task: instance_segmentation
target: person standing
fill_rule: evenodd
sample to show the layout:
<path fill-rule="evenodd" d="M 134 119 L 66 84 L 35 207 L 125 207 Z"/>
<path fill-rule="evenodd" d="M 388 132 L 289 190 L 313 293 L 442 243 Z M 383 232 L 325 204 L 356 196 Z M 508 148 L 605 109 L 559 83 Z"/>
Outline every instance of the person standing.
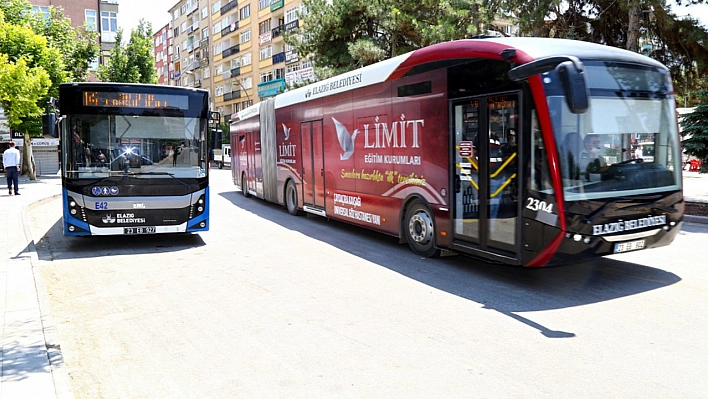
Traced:
<path fill-rule="evenodd" d="M 9 194 L 12 195 L 13 191 L 12 186 L 14 183 L 14 191 L 15 195 L 20 195 L 18 183 L 19 183 L 19 177 L 21 169 L 21 157 L 19 152 L 15 147 L 15 143 L 10 141 L 8 150 L 3 152 L 3 163 L 5 170 L 7 181 Z"/>

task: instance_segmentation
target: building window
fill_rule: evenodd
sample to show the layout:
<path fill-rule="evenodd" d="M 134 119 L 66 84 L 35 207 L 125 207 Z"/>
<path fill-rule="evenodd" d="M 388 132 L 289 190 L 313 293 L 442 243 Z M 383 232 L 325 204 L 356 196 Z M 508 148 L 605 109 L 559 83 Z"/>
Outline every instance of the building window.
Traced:
<path fill-rule="evenodd" d="M 240 34 L 240 43 L 245 43 L 251 40 L 251 30 L 249 29 Z"/>
<path fill-rule="evenodd" d="M 271 31 L 271 20 L 269 19 L 259 23 L 259 35 L 261 35 L 265 33 L 270 33 Z"/>
<path fill-rule="evenodd" d="M 217 55 L 221 54 L 222 53 L 223 43 L 222 41 L 214 46 L 214 54 Z"/>
<path fill-rule="evenodd" d="M 299 9 L 300 8 L 296 7 L 290 9 L 285 12 L 285 22 L 286 24 L 293 21 L 298 20 L 298 18 L 297 13 Z"/>
<path fill-rule="evenodd" d="M 208 17 L 208 7 L 205 7 L 201 9 L 201 19 L 204 19 Z"/>
<path fill-rule="evenodd" d="M 252 55 L 251 53 L 247 53 L 243 55 L 241 59 L 241 66 L 245 66 L 253 64 L 252 63 Z"/>
<path fill-rule="evenodd" d="M 50 18 L 51 14 L 49 10 L 49 7 L 45 6 L 33 6 L 32 9 L 35 14 L 40 16 L 44 19 L 46 20 Z"/>
<path fill-rule="evenodd" d="M 266 45 L 268 46 L 261 47 L 260 50 L 259 60 L 262 61 L 272 57 L 272 46 L 270 45 Z"/>
<path fill-rule="evenodd" d="M 248 18 L 250 15 L 250 5 L 246 5 L 245 7 L 241 8 L 239 13 L 241 21 L 242 20 Z"/>
<path fill-rule="evenodd" d="M 222 85 L 215 87 L 215 95 L 218 96 L 223 95 L 224 93 L 224 86 Z"/>
<path fill-rule="evenodd" d="M 180 14 L 179 9 L 176 9 L 173 13 L 173 20 L 177 20 L 179 18 Z"/>
<path fill-rule="evenodd" d="M 252 88 L 252 77 L 247 77 L 243 79 L 242 79 L 241 83 L 245 89 L 249 89 Z"/>
<path fill-rule="evenodd" d="M 270 0 L 259 0 L 259 10 L 261 10 L 265 8 L 270 7 Z"/>
<path fill-rule="evenodd" d="M 117 12 L 101 12 L 101 21 L 102 31 L 107 32 L 117 32 Z"/>
<path fill-rule="evenodd" d="M 274 79 L 274 72 L 272 71 L 267 71 L 269 72 L 261 73 L 260 76 L 260 83 L 263 83 L 268 82 Z"/>
<path fill-rule="evenodd" d="M 279 68 L 275 70 L 275 79 L 284 79 L 285 77 L 285 69 L 283 68 Z"/>
<path fill-rule="evenodd" d="M 97 29 L 97 14 L 95 10 L 91 10 L 87 9 L 85 11 L 85 18 L 87 30 L 96 31 Z"/>
<path fill-rule="evenodd" d="M 187 4 L 185 4 L 181 6 L 180 10 L 182 15 L 186 14 L 187 12 Z"/>
<path fill-rule="evenodd" d="M 205 79 L 210 77 L 210 68 L 208 67 L 203 69 L 203 76 Z"/>
<path fill-rule="evenodd" d="M 220 13 L 221 6 L 221 2 L 220 0 L 216 2 L 215 2 L 212 7 L 212 15 L 219 13 Z"/>
<path fill-rule="evenodd" d="M 240 66 L 240 57 L 237 57 L 231 60 L 231 69 L 239 68 Z"/>
<path fill-rule="evenodd" d="M 214 35 L 215 35 L 221 31 L 221 21 L 217 21 L 213 26 L 212 30 Z"/>

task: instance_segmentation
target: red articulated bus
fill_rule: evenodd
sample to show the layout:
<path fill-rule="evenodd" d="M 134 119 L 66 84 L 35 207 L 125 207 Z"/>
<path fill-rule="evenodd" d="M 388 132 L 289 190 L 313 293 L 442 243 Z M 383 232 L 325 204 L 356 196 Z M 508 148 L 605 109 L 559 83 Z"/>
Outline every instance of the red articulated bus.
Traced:
<path fill-rule="evenodd" d="M 506 264 L 537 267 L 670 244 L 681 228 L 684 206 L 682 191 L 681 160 L 673 89 L 667 68 L 653 59 L 623 50 L 586 42 L 537 38 L 487 38 L 440 43 L 278 95 L 239 112 L 232 120 L 231 137 L 233 182 L 246 194 L 284 205 L 292 215 L 307 212 L 396 236 L 417 254 L 430 257 L 447 250 Z M 652 159 L 638 158 L 632 149 L 642 142 L 654 142 Z"/>

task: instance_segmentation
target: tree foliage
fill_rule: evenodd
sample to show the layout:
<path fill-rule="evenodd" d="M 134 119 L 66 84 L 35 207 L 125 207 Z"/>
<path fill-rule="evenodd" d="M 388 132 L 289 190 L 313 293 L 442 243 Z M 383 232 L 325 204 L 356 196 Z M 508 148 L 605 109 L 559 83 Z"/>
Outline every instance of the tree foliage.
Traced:
<path fill-rule="evenodd" d="M 482 28 L 489 19 L 489 14 L 482 5 L 482 1 L 470 0 L 416 0 L 303 0 L 308 13 L 301 16 L 303 23 L 297 35 L 286 37 L 287 42 L 295 46 L 300 54 L 308 56 L 316 66 L 328 68 L 331 74 L 366 65 L 425 46 L 443 41 L 468 37 L 483 33 Z"/>
<path fill-rule="evenodd" d="M 55 48 L 49 46 L 46 38 L 35 33 L 28 25 L 16 25 L 5 22 L 2 10 L 0 10 L 0 50 L 5 78 L 4 82 L 10 85 L 10 88 L 0 88 L 3 92 L 2 105 L 8 115 L 15 109 L 22 110 L 17 117 L 9 118 L 9 124 L 12 129 L 37 135 L 41 134 L 41 123 L 39 123 L 39 114 L 34 111 L 47 101 L 54 90 L 58 90 L 58 84 L 66 79 L 60 52 Z M 50 84 L 46 87 L 32 80 L 34 75 L 43 83 L 46 76 Z M 24 104 L 28 101 L 34 101 L 37 108 L 31 108 Z M 18 78 L 19 84 L 11 79 Z M 45 87 L 39 91 L 38 87 Z M 23 71 L 17 70 L 24 67 Z M 7 76 L 13 77 L 8 80 Z"/>
<path fill-rule="evenodd" d="M 701 103 L 696 106 L 693 112 L 688 114 L 683 115 L 681 123 L 683 140 L 683 147 L 686 154 L 693 156 L 701 160 L 701 173 L 708 173 L 708 89 L 702 89 L 697 93 Z M 708 84 L 708 78 L 703 80 Z"/>
<path fill-rule="evenodd" d="M 153 51 L 153 41 L 151 24 L 141 19 L 137 28 L 132 30 L 129 41 L 125 46 L 123 43 L 123 31 L 119 28 L 116 38 L 115 46 L 110 55 L 109 60 L 105 66 L 100 66 L 97 75 L 100 81 L 134 83 L 157 83 L 157 75 L 155 69 L 155 65 Z"/>

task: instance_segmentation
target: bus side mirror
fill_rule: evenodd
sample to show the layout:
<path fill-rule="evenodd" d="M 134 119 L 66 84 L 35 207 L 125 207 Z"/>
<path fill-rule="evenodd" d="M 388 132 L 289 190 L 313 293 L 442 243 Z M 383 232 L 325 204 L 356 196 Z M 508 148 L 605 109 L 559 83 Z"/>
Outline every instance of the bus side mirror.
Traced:
<path fill-rule="evenodd" d="M 540 59 L 514 67 L 508 73 L 509 78 L 513 81 L 519 81 L 527 79 L 532 76 L 555 70 L 561 82 L 568 107 L 573 113 L 578 114 L 585 113 L 589 106 L 589 92 L 587 88 L 586 77 L 583 64 L 577 57 L 571 56 L 553 56 Z"/>
<path fill-rule="evenodd" d="M 589 107 L 589 94 L 586 81 L 585 73 L 582 69 L 582 65 L 579 69 L 577 64 L 571 61 L 566 61 L 557 65 L 555 69 L 561 82 L 567 104 L 571 112 L 575 114 L 581 114 L 586 112 Z"/>

